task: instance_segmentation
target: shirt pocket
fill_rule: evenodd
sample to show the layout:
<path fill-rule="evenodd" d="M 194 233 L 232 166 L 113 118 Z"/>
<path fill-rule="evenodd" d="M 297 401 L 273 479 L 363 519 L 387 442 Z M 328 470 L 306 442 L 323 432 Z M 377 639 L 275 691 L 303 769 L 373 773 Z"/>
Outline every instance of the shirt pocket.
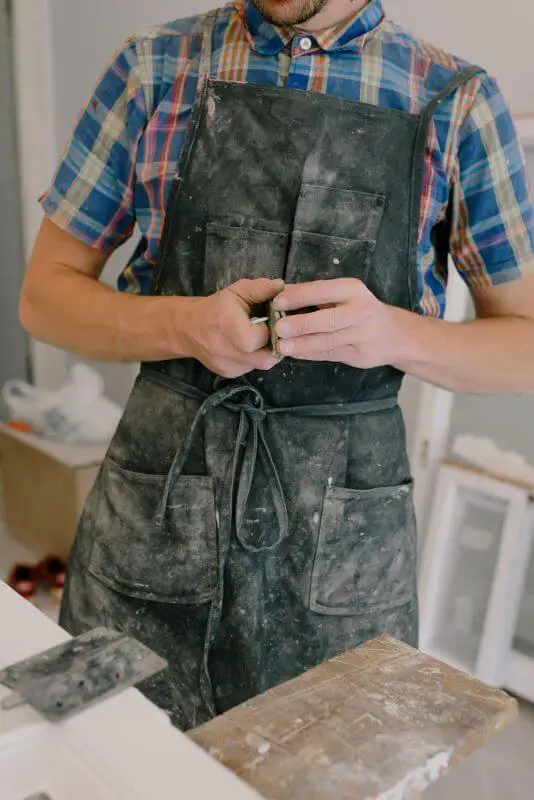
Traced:
<path fill-rule="evenodd" d="M 156 524 L 156 515 L 164 491 L 166 476 L 144 474 L 126 470 L 108 458 L 104 465 L 101 476 L 100 500 L 96 515 L 89 567 L 91 574 L 114 590 L 132 597 L 169 603 L 200 604 L 211 600 L 217 584 L 217 528 L 213 479 L 208 476 L 181 476 L 171 488 L 164 525 Z"/>
<path fill-rule="evenodd" d="M 248 227 L 220 222 L 209 222 L 206 229 L 206 245 L 204 279 L 204 291 L 209 295 L 221 290 L 241 279 L 283 278 L 287 256 L 289 237 L 286 233 L 255 227 Z"/>
<path fill-rule="evenodd" d="M 354 277 L 365 281 L 370 269 L 386 201 L 385 195 L 306 184 L 302 185 L 298 200 L 285 278 L 288 283 L 306 282 L 321 279 L 331 279 L 343 277 Z"/>
<path fill-rule="evenodd" d="M 309 607 L 311 611 L 326 615 L 364 615 L 383 611 L 409 603 L 416 594 L 416 531 L 412 482 L 398 486 L 364 490 L 329 487 L 326 493 L 311 579 Z"/>

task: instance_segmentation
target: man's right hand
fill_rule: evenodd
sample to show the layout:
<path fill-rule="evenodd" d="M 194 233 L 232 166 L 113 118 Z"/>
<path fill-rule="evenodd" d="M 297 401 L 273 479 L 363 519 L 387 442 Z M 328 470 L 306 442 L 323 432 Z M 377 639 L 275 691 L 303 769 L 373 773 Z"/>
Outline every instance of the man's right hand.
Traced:
<path fill-rule="evenodd" d="M 156 362 L 181 358 L 196 358 L 216 374 L 227 377 L 238 377 L 254 370 L 269 370 L 278 361 L 268 347 L 269 333 L 266 325 L 251 326 L 250 316 L 255 306 L 268 302 L 283 290 L 284 282 L 265 279 L 243 280 L 209 297 L 139 296 L 115 291 L 99 280 L 108 256 L 63 230 L 49 220 L 44 220 L 26 273 L 21 300 L 20 315 L 23 326 L 35 338 L 76 353 L 86 358 L 116 362 Z"/>
<path fill-rule="evenodd" d="M 267 325 L 251 325 L 250 317 L 254 307 L 269 302 L 284 289 L 284 282 L 280 280 L 257 279 L 253 280 L 242 280 L 206 298 L 196 298 L 188 307 L 183 334 L 188 339 L 192 356 L 217 375 L 228 378 L 236 378 L 255 370 L 268 371 L 280 362 L 268 346 L 270 342 L 270 334 Z"/>

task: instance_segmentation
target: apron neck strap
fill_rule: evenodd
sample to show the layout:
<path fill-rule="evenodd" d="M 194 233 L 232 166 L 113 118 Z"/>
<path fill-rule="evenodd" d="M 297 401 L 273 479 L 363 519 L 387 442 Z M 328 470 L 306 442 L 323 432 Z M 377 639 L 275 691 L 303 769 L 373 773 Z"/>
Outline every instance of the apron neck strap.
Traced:
<path fill-rule="evenodd" d="M 215 27 L 219 13 L 219 9 L 215 9 L 205 16 L 203 26 L 202 45 L 200 59 L 198 87 L 198 93 L 201 94 L 211 76 L 214 35 Z"/>
<path fill-rule="evenodd" d="M 422 127 L 428 129 L 431 119 L 438 107 L 452 95 L 458 88 L 477 76 L 485 75 L 485 71 L 478 66 L 472 66 L 458 71 L 442 90 L 435 95 L 424 108 L 421 115 L 421 121 Z"/>
<path fill-rule="evenodd" d="M 443 102 L 449 98 L 458 88 L 473 78 L 485 74 L 484 70 L 477 66 L 473 66 L 464 69 L 458 70 L 453 77 L 428 103 L 423 109 L 419 118 L 414 151 L 413 169 L 412 173 L 410 239 L 409 251 L 415 264 L 417 259 L 417 250 L 419 234 L 421 195 L 423 181 L 425 150 L 432 118 L 435 112 Z M 412 275 L 410 279 L 410 292 L 412 309 L 416 310 L 418 303 L 418 288 Z M 415 270 L 411 272 L 417 274 Z"/>

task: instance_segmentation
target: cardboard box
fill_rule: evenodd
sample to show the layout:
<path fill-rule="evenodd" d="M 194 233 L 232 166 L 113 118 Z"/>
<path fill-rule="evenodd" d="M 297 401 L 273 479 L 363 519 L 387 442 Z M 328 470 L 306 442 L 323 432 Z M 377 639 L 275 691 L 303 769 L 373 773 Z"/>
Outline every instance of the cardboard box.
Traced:
<path fill-rule="evenodd" d="M 54 555 L 66 558 L 72 546 L 80 516 L 89 492 L 93 485 L 107 450 L 107 445 L 74 446 L 46 441 L 35 436 L 15 431 L 6 426 L 0 425 L 0 470 L 2 494 L 2 507 L 1 516 L 9 534 L 39 557 Z"/>

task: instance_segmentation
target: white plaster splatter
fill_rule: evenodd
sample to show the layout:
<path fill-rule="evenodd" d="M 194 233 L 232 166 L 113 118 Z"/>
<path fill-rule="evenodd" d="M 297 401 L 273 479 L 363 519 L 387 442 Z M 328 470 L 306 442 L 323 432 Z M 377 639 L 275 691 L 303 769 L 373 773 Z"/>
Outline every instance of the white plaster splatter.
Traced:
<path fill-rule="evenodd" d="M 378 800 L 406 800 L 423 791 L 438 780 L 449 767 L 453 751 L 451 749 L 438 754 L 432 758 L 424 765 L 407 774 L 397 785 L 379 796 Z"/>
<path fill-rule="evenodd" d="M 393 716 L 397 717 L 401 717 L 404 711 L 398 704 L 386 698 L 383 702 L 383 707 L 385 711 Z"/>

